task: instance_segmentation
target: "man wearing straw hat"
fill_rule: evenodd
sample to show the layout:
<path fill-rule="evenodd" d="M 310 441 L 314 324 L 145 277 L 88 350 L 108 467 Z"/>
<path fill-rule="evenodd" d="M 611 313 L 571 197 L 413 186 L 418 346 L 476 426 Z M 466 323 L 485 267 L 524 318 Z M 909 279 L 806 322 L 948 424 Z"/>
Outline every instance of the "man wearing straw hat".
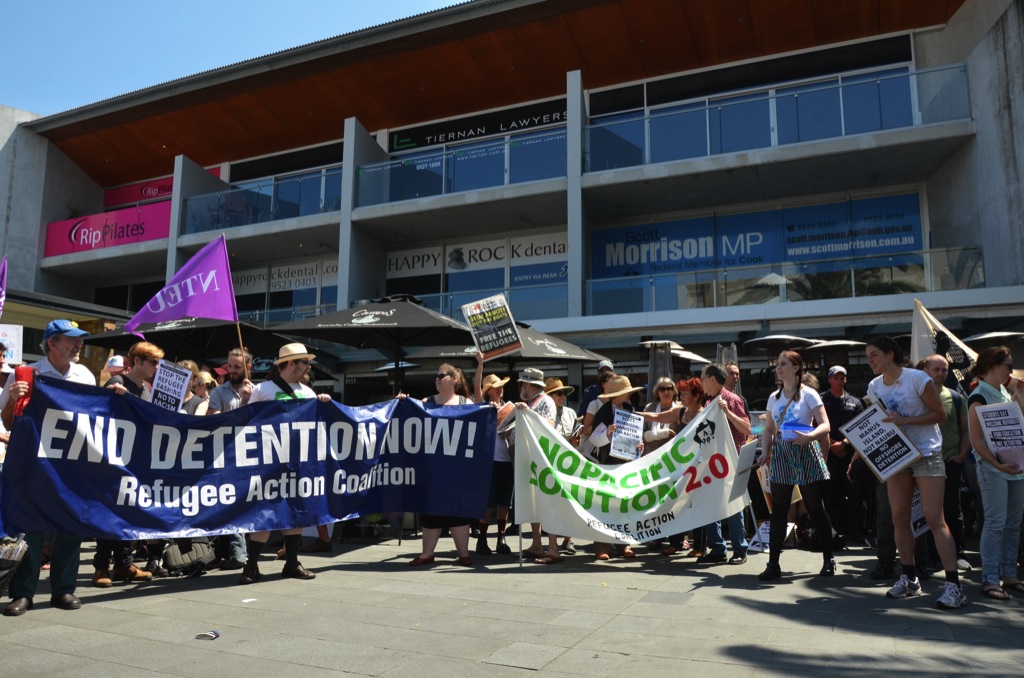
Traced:
<path fill-rule="evenodd" d="M 499 554 L 511 554 L 511 550 L 505 541 L 508 517 L 514 491 L 514 467 L 506 440 L 496 431 L 493 468 L 487 508 L 484 517 L 479 522 L 479 534 L 475 551 L 482 555 L 489 555 L 493 552 L 487 543 L 487 533 L 492 516 L 497 513 L 497 541 L 495 549 Z M 503 402 L 503 389 L 509 380 L 508 376 L 503 379 L 492 373 L 482 378 L 484 354 L 478 351 L 476 355 L 477 361 L 474 401 L 479 404 L 489 404 L 498 410 L 497 418 L 499 427 L 509 415 L 513 405 Z"/>
<path fill-rule="evenodd" d="M 282 347 L 276 360 L 272 379 L 256 386 L 248 399 L 248 403 L 285 400 L 298 400 L 316 398 L 323 402 L 331 402 L 330 394 L 317 394 L 302 381 L 311 368 L 310 363 L 315 358 L 302 343 L 290 343 Z M 289 528 L 283 530 L 286 563 L 282 571 L 282 577 L 306 580 L 315 578 L 316 574 L 305 569 L 298 560 L 301 538 L 301 528 Z M 269 537 L 269 530 L 249 534 L 246 539 L 248 558 L 238 584 L 249 584 L 257 582 L 262 576 L 258 567 L 258 559 Z"/>

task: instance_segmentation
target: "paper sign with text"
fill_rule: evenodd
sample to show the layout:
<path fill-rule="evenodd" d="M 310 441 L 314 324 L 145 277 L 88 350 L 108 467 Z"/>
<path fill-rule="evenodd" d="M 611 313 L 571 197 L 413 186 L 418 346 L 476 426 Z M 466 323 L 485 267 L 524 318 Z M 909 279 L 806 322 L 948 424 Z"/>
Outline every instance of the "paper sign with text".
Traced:
<path fill-rule="evenodd" d="M 504 295 L 500 294 L 461 306 L 472 332 L 473 338 L 478 350 L 483 353 L 486 360 L 518 350 L 522 345 L 514 320 Z"/>
<path fill-rule="evenodd" d="M 885 482 L 891 477 L 919 459 L 922 455 L 896 425 L 882 421 L 887 415 L 875 402 L 862 413 L 840 428 L 881 482 Z"/>

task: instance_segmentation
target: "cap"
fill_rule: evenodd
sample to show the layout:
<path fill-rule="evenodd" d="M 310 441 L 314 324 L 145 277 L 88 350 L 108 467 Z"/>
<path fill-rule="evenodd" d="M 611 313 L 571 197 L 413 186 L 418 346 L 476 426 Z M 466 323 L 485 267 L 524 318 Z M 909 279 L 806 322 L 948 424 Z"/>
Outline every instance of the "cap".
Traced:
<path fill-rule="evenodd" d="M 89 333 L 81 329 L 76 322 L 65 319 L 58 319 L 50 322 L 46 327 L 44 333 L 44 341 L 57 335 L 64 335 L 72 337 L 81 337 L 88 336 Z"/>
<path fill-rule="evenodd" d="M 124 357 L 120 355 L 114 355 L 106 362 L 106 370 L 112 374 L 123 370 L 125 366 L 124 361 Z"/>
<path fill-rule="evenodd" d="M 226 376 L 228 374 L 228 370 L 225 367 L 219 366 L 213 368 L 213 372 L 217 374 L 222 377 Z"/>
<path fill-rule="evenodd" d="M 603 360 L 598 363 L 598 369 L 599 373 L 602 369 L 614 370 L 614 366 L 612 362 L 608 360 Z"/>
<path fill-rule="evenodd" d="M 842 366 L 837 365 L 830 368 L 828 372 L 828 376 L 829 378 L 838 373 L 842 373 L 843 375 L 847 375 L 847 370 Z"/>

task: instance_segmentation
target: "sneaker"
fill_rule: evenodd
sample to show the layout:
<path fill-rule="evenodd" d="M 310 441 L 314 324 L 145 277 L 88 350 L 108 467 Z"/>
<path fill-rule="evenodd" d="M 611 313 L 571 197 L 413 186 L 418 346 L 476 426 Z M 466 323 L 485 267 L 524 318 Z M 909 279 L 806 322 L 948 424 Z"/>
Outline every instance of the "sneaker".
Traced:
<path fill-rule="evenodd" d="M 487 543 L 486 537 L 479 537 L 474 551 L 478 554 L 488 556 L 492 554 L 492 550 Z"/>
<path fill-rule="evenodd" d="M 897 582 L 886 594 L 887 598 L 900 599 L 922 594 L 921 593 L 921 585 L 916 577 L 912 582 L 906 575 L 902 575 Z"/>
<path fill-rule="evenodd" d="M 972 570 L 972 566 L 967 560 L 961 557 L 957 559 L 956 564 L 959 571 L 968 572 Z"/>
<path fill-rule="evenodd" d="M 133 564 L 128 566 L 115 566 L 113 570 L 113 577 L 122 580 L 140 582 L 149 581 L 153 579 L 153 573 L 142 570 Z"/>
<path fill-rule="evenodd" d="M 967 603 L 967 599 L 963 591 L 961 586 L 947 581 L 945 584 L 945 589 L 943 593 L 937 600 L 937 607 L 945 609 L 957 609 L 963 606 Z"/>
<path fill-rule="evenodd" d="M 100 588 L 108 588 L 112 586 L 112 580 L 108 569 L 96 569 L 93 575 L 92 580 L 93 586 Z"/>
<path fill-rule="evenodd" d="M 717 553 L 711 552 L 700 556 L 696 559 L 697 564 L 712 564 L 725 563 L 728 559 L 725 553 Z"/>
<path fill-rule="evenodd" d="M 574 555 L 577 553 L 576 548 L 572 539 L 567 538 L 563 540 L 560 550 L 566 552 L 567 554 Z"/>

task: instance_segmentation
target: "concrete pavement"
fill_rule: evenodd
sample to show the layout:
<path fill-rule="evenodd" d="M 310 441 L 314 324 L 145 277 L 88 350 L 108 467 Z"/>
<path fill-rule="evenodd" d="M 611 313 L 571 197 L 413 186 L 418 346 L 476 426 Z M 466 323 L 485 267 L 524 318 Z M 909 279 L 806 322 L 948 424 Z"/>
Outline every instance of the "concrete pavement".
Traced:
<path fill-rule="evenodd" d="M 441 550 L 434 568 L 408 568 L 407 563 L 418 551 L 418 538 L 337 545 L 333 554 L 305 555 L 302 563 L 319 573 L 313 582 L 280 579 L 281 564 L 264 555 L 262 582 L 248 586 L 234 586 L 240 572 L 212 572 L 198 579 L 167 579 L 139 585 L 117 584 L 109 590 L 90 587 L 92 543 L 84 545 L 80 582 L 81 611 L 50 609 L 48 581 L 41 581 L 35 609 L 18 618 L 0 617 L 1 673 L 13 676 L 308 676 L 345 674 L 396 677 L 406 676 L 637 675 L 848 675 L 1020 675 L 1024 664 L 1024 595 L 1002 602 L 981 598 L 978 568 L 966 575 L 967 608 L 943 612 L 934 607 L 942 586 L 941 576 L 924 583 L 925 596 L 901 601 L 885 599 L 886 586 L 864 576 L 874 565 L 873 552 L 863 547 L 840 554 L 838 575 L 830 580 L 817 577 L 821 555 L 787 550 L 782 559 L 785 578 L 768 586 L 756 580 L 767 556 L 752 554 L 746 565 L 699 566 L 681 555 L 668 558 L 639 547 L 637 559 L 597 562 L 584 550 L 559 565 L 519 565 L 507 556 L 478 557 L 474 569 L 453 565 L 454 551 Z M 196 634 L 213 629 L 222 634 L 216 641 L 196 640 Z M 443 539 L 439 547 L 451 550 L 451 540 Z"/>

